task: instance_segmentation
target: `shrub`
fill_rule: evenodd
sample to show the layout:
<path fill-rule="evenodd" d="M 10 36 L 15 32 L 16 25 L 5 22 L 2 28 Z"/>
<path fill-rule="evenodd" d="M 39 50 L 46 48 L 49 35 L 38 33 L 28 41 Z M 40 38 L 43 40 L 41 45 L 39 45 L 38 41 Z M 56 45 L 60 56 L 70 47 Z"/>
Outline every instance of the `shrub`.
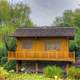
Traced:
<path fill-rule="evenodd" d="M 9 77 L 7 78 L 7 80 L 51 80 L 51 79 L 50 79 L 41 74 L 26 74 L 24 73 L 22 74 L 20 73 L 20 74 L 12 73 L 9 75 Z M 52 80 L 54 80 L 52 79 Z"/>
<path fill-rule="evenodd" d="M 0 63 L 2 58 L 2 57 L 6 57 L 7 55 L 7 50 L 4 44 L 4 42 L 3 44 L 0 40 Z"/>
<path fill-rule="evenodd" d="M 75 79 L 77 79 L 75 80 L 80 79 L 80 68 L 79 67 L 75 67 L 75 71 L 74 75 L 75 73 Z"/>
<path fill-rule="evenodd" d="M 68 74 L 69 78 L 72 78 L 75 70 L 73 67 L 70 67 L 69 69 L 69 73 Z"/>
<path fill-rule="evenodd" d="M 7 71 L 2 67 L 0 67 L 0 77 L 7 77 L 9 75 Z"/>
<path fill-rule="evenodd" d="M 4 65 L 7 61 L 7 56 L 6 58 L 5 56 L 1 58 L 1 64 Z"/>
<path fill-rule="evenodd" d="M 72 68 L 74 67 L 70 67 L 69 70 L 69 76 L 70 78 L 75 77 L 76 80 L 77 78 L 80 79 L 80 68 L 78 67 Z"/>
<path fill-rule="evenodd" d="M 63 71 L 60 67 L 56 66 L 46 66 L 48 67 L 44 68 L 44 73 L 47 77 L 52 78 L 54 78 L 56 76 L 61 77 L 61 75 L 63 72 Z"/>
<path fill-rule="evenodd" d="M 10 62 L 6 62 L 3 67 L 7 70 L 10 71 L 11 70 L 15 70 L 16 68 L 16 62 L 14 61 L 8 61 Z"/>

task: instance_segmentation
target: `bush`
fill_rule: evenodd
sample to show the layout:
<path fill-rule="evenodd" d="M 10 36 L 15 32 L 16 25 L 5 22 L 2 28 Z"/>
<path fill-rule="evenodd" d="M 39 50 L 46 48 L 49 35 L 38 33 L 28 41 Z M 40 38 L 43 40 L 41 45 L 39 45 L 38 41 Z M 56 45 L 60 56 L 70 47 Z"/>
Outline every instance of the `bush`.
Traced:
<path fill-rule="evenodd" d="M 7 50 L 4 43 L 0 42 L 0 62 L 2 57 L 6 57 L 7 55 Z"/>
<path fill-rule="evenodd" d="M 24 72 L 23 74 L 20 73 L 20 74 L 12 73 L 9 76 L 6 80 L 51 80 L 51 79 L 48 78 L 41 74 L 25 74 Z M 53 80 L 53 79 L 52 80 Z"/>
<path fill-rule="evenodd" d="M 69 78 L 73 79 L 71 78 L 75 77 L 75 79 L 80 79 L 80 68 L 78 67 L 72 68 L 74 67 L 70 67 L 69 70 Z"/>
<path fill-rule="evenodd" d="M 71 80 L 74 74 L 75 69 L 72 67 L 71 68 L 70 66 L 68 75 Z"/>
<path fill-rule="evenodd" d="M 0 67 L 0 77 L 8 77 L 9 74 L 8 73 L 3 67 Z"/>
<path fill-rule="evenodd" d="M 54 76 L 61 77 L 61 75 L 63 72 L 63 71 L 60 67 L 56 66 L 46 66 L 48 67 L 44 68 L 44 73 L 47 77 L 52 78 L 56 77 Z"/>
<path fill-rule="evenodd" d="M 12 70 L 16 70 L 16 61 L 8 61 L 10 62 L 6 62 L 3 67 L 7 70 L 9 71 Z"/>
<path fill-rule="evenodd" d="M 7 57 L 2 57 L 1 59 L 1 63 L 2 65 L 6 64 L 7 60 Z"/>

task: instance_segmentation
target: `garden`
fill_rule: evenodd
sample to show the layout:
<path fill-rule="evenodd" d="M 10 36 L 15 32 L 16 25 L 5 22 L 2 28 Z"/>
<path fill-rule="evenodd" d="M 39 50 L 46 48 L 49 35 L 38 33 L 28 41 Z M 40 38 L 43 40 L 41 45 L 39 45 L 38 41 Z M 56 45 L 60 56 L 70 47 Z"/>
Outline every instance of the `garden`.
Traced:
<path fill-rule="evenodd" d="M 38 73 L 40 74 L 34 73 L 22 73 L 24 72 L 17 73 L 13 70 L 8 71 L 2 67 L 0 67 L 0 80 L 66 80 L 68 76 L 68 80 L 80 80 L 80 68 L 76 67 L 77 68 L 73 69 L 75 67 L 71 67 L 70 66 L 68 75 L 65 74 L 63 69 L 57 66 L 46 66 L 48 67 L 44 68 L 43 73 Z"/>

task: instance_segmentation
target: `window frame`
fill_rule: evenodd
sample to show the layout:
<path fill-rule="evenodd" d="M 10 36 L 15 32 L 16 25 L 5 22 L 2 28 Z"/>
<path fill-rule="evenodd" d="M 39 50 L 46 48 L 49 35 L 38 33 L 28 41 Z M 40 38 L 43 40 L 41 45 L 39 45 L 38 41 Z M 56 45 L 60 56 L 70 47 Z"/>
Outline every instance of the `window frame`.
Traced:
<path fill-rule="evenodd" d="M 22 49 L 28 50 L 32 50 L 33 46 L 33 40 L 23 40 L 22 43 Z"/>
<path fill-rule="evenodd" d="M 59 51 L 61 46 L 61 40 L 60 39 L 57 39 L 53 40 L 45 40 L 45 50 L 48 51 Z M 49 45 L 49 43 L 50 43 L 50 44 Z M 50 47 L 50 45 L 51 45 L 51 46 Z"/>

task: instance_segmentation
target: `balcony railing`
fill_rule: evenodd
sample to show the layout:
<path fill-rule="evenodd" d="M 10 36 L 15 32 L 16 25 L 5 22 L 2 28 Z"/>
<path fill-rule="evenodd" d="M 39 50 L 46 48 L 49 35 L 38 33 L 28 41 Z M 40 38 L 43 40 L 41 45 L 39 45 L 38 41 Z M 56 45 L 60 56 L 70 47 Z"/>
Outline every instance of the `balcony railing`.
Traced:
<path fill-rule="evenodd" d="M 47 52 L 49 53 L 43 52 L 44 53 L 36 52 L 38 53 L 33 52 L 19 51 L 14 52 L 10 51 L 8 53 L 8 59 L 11 60 L 53 60 L 57 61 L 55 60 L 60 61 L 75 61 L 75 53 L 72 52 L 66 53 L 66 55 L 61 54 L 53 52 Z M 68 55 L 67 56 L 67 54 L 68 54 Z"/>

